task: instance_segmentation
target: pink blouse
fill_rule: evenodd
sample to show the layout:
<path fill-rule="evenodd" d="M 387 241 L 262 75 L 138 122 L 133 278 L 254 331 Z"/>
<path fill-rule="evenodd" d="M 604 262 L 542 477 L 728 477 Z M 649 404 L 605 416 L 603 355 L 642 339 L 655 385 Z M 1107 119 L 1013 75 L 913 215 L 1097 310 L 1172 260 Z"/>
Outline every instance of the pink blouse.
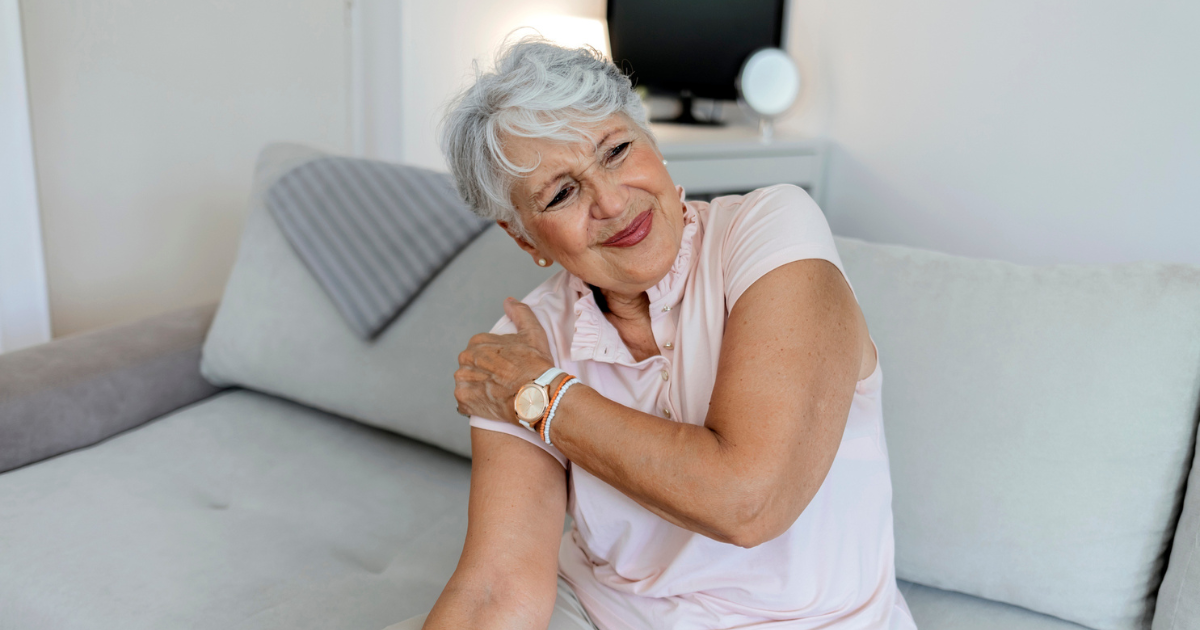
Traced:
<path fill-rule="evenodd" d="M 801 629 L 907 629 L 916 627 L 895 581 L 890 477 L 881 410 L 881 371 L 878 364 L 872 374 L 858 383 L 839 450 L 822 486 L 796 522 L 782 535 L 750 550 L 723 543 L 672 525 L 581 468 L 576 468 L 556 449 L 520 426 L 472 416 L 470 426 L 508 433 L 543 448 L 561 462 L 569 473 L 569 511 L 574 523 L 560 543 L 559 569 L 601 630 L 707 630 L 724 628 Z M 648 291 L 653 333 L 662 354 L 637 362 L 599 308 L 588 285 L 564 270 L 552 277 L 524 298 L 545 328 L 556 364 L 608 398 L 634 409 L 679 422 L 704 424 L 714 386 L 726 319 L 739 297 L 759 278 L 785 263 L 805 259 L 826 259 L 845 273 L 823 214 L 806 192 L 792 185 L 779 185 L 707 202 L 685 202 L 685 225 L 679 254 L 667 276 Z M 504 316 L 491 331 L 498 334 L 515 333 L 515 326 Z"/>

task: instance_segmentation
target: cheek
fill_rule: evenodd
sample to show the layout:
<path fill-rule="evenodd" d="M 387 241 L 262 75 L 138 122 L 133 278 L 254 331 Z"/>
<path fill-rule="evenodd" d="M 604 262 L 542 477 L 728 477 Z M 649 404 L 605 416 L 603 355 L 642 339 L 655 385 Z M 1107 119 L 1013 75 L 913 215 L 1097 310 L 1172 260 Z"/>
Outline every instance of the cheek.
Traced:
<path fill-rule="evenodd" d="M 585 213 L 573 208 L 566 212 L 560 212 L 551 217 L 544 218 L 537 226 L 536 234 L 543 248 L 560 255 L 574 255 L 587 249 L 589 243 L 588 224 Z"/>
<path fill-rule="evenodd" d="M 630 176 L 626 183 L 650 193 L 661 200 L 666 209 L 674 208 L 679 205 L 677 192 L 669 174 L 661 160 L 653 151 L 647 149 L 636 155 L 637 159 L 628 164 Z"/>

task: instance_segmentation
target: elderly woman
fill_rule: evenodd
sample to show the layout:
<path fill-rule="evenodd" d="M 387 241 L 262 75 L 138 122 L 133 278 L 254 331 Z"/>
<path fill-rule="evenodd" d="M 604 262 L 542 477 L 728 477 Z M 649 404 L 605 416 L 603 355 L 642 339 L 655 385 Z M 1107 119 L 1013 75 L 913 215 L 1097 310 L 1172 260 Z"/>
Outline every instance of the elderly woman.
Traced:
<path fill-rule="evenodd" d="M 443 147 L 461 192 L 474 211 L 497 222 L 536 265 L 564 268 L 519 302 L 509 298 L 492 333 L 472 337 L 455 374 L 458 410 L 471 417 L 473 461 L 467 538 L 458 567 L 431 612 L 397 627 L 585 629 L 848 628 L 913 628 L 913 622 L 895 582 L 890 482 L 880 403 L 881 376 L 875 349 L 821 212 L 803 190 L 786 184 L 706 202 L 688 201 L 670 178 L 628 77 L 590 50 L 570 50 L 528 38 L 501 52 L 494 71 L 483 75 L 449 107 Z"/>

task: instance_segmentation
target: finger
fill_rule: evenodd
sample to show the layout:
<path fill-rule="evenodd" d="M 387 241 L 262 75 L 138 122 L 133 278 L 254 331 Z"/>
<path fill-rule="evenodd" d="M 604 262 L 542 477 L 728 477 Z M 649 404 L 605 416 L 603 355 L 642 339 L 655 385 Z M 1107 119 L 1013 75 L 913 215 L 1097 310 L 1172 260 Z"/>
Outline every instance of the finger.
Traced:
<path fill-rule="evenodd" d="M 537 349 L 548 354 L 549 350 L 549 345 L 545 331 L 532 310 L 529 306 L 512 298 L 506 298 L 504 305 L 505 312 L 517 327 L 518 333 L 525 335 Z"/>
<path fill-rule="evenodd" d="M 454 376 L 456 383 L 477 383 L 487 381 L 490 377 L 488 373 L 470 366 L 464 366 L 455 371 Z"/>
<path fill-rule="evenodd" d="M 454 395 L 456 402 L 456 407 L 460 413 L 464 412 L 469 413 L 473 407 L 473 402 L 479 398 L 481 394 L 485 393 L 484 389 L 478 384 L 472 384 L 457 382 L 454 391 Z"/>
<path fill-rule="evenodd" d="M 541 330 L 542 328 L 531 308 L 527 305 L 513 298 L 509 297 L 504 300 L 504 311 L 517 327 L 518 333 L 525 332 L 531 330 Z"/>
<path fill-rule="evenodd" d="M 489 333 L 479 333 L 472 336 L 469 341 L 468 347 L 479 345 L 495 343 L 499 342 L 502 338 L 502 336 Z"/>
<path fill-rule="evenodd" d="M 475 353 L 471 350 L 463 350 L 458 356 L 458 361 L 459 365 L 465 367 L 475 365 Z"/>

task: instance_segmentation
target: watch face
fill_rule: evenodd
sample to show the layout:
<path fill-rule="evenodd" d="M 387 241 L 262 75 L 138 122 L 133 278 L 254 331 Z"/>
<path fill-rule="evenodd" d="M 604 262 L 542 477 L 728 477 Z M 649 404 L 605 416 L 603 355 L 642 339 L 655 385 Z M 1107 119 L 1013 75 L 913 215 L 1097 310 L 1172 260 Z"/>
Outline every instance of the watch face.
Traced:
<path fill-rule="evenodd" d="M 542 388 L 532 385 L 525 385 L 518 392 L 514 404 L 516 413 L 519 418 L 528 422 L 540 419 L 544 412 L 548 401 L 545 392 Z"/>

